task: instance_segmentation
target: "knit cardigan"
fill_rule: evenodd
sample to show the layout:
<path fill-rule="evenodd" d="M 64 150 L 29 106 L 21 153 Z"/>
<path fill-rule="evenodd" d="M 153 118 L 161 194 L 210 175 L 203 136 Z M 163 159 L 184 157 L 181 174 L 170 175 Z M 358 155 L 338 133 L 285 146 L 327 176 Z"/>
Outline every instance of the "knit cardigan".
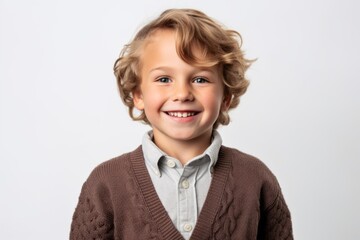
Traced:
<path fill-rule="evenodd" d="M 103 239 L 126 240 L 179 240 L 183 238 L 171 221 L 157 194 L 145 165 L 141 145 L 136 150 L 103 163 L 94 169 L 82 188 L 78 204 L 75 210 L 71 226 L 70 239 L 75 240 Z M 219 158 L 214 170 L 211 185 L 190 240 L 258 240 L 262 239 L 271 240 L 288 240 L 293 239 L 290 214 L 281 192 L 279 185 L 275 177 L 261 161 L 237 150 L 222 146 L 219 152 Z"/>

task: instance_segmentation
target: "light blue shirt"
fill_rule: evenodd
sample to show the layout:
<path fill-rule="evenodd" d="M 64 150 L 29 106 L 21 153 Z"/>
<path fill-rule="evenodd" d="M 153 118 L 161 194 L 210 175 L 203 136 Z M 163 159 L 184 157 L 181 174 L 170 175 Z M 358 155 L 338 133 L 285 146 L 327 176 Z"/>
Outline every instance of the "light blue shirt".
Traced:
<path fill-rule="evenodd" d="M 189 239 L 197 221 L 198 216 L 202 208 L 210 186 L 213 169 L 218 159 L 218 155 L 222 142 L 222 140 L 218 132 L 214 130 L 211 145 L 200 155 L 195 157 L 189 161 L 183 166 L 179 160 L 169 156 L 158 148 L 152 140 L 153 135 L 152 130 L 145 134 L 142 141 L 142 146 L 146 165 L 156 191 L 162 203 L 173 223 L 185 239 Z"/>

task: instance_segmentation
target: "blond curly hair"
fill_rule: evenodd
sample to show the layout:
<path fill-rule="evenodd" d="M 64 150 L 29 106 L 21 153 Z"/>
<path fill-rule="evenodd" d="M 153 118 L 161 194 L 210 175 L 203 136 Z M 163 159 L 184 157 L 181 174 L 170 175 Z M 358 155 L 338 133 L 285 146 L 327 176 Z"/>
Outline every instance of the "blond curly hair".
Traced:
<path fill-rule="evenodd" d="M 176 42 L 176 49 L 180 58 L 187 63 L 196 66 L 208 67 L 219 66 L 222 72 L 222 78 L 224 86 L 224 94 L 225 98 L 230 99 L 230 104 L 228 109 L 221 109 L 217 120 L 214 125 L 214 130 L 220 124 L 225 125 L 229 124 L 230 118 L 227 111 L 236 107 L 240 101 L 240 96 L 246 92 L 249 82 L 245 77 L 245 72 L 251 64 L 252 60 L 245 59 L 244 54 L 241 49 L 242 42 L 241 35 L 236 31 L 227 29 L 223 26 L 200 11 L 192 9 L 170 9 L 163 12 L 160 16 L 141 28 L 134 38 L 129 44 L 125 45 L 114 65 L 114 73 L 116 77 L 119 91 L 122 101 L 128 108 L 130 117 L 134 120 L 139 120 L 149 124 L 149 122 L 144 111 L 136 115 L 134 112 L 133 92 L 139 87 L 141 80 L 140 76 L 142 47 L 151 34 L 160 29 L 170 29 L 175 31 L 177 37 Z M 205 58 L 198 59 L 193 52 L 194 47 L 199 47 Z"/>

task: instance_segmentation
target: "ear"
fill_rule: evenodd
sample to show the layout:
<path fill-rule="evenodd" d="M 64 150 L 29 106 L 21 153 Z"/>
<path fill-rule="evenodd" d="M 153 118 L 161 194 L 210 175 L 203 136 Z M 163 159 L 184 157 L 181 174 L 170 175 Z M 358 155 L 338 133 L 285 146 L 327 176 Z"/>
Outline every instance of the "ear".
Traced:
<path fill-rule="evenodd" d="M 227 111 L 229 108 L 231 103 L 232 97 L 231 95 L 227 95 L 229 96 L 224 96 L 222 104 L 222 111 Z"/>
<path fill-rule="evenodd" d="M 132 92 L 134 105 L 139 111 L 144 110 L 144 105 L 143 96 L 140 89 L 135 90 L 133 93 Z"/>

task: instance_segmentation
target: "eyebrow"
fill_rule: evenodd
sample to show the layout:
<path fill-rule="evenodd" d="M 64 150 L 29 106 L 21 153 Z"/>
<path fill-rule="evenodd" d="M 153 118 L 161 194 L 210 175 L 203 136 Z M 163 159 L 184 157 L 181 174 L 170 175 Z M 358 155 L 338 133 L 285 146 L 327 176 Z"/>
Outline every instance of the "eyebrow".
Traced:
<path fill-rule="evenodd" d="M 200 68 L 195 67 L 195 68 L 193 72 L 209 72 L 213 74 L 216 74 L 216 69 L 212 68 L 208 68 L 204 67 Z M 173 68 L 165 66 L 161 66 L 159 67 L 155 67 L 157 68 L 150 69 L 149 73 L 151 73 L 158 70 L 166 71 L 173 70 Z"/>
<path fill-rule="evenodd" d="M 151 72 L 159 70 L 170 70 L 173 68 L 163 66 L 159 66 L 161 67 L 157 67 L 152 69 L 151 68 L 149 72 L 151 73 Z"/>

